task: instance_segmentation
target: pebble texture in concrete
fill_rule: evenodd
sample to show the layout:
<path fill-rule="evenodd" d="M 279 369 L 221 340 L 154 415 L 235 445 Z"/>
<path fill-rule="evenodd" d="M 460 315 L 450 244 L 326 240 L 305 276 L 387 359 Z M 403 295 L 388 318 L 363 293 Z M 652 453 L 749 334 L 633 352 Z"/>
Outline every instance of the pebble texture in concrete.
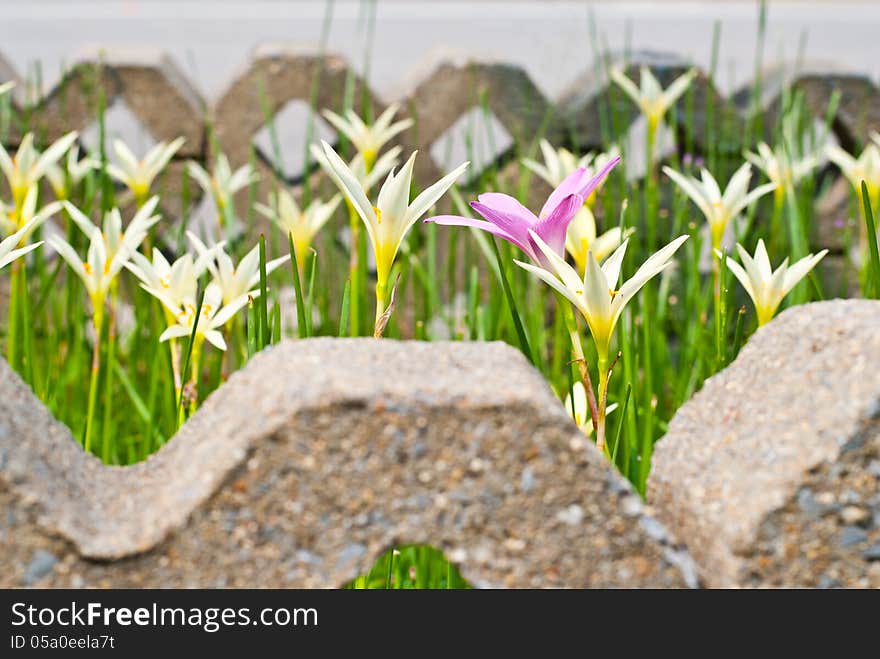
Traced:
<path fill-rule="evenodd" d="M 143 463 L 129 467 L 106 467 L 83 453 L 66 428 L 55 420 L 5 364 L 0 361 L 0 500 L 6 513 L 0 520 L 0 586 L 242 586 L 339 587 L 368 569 L 379 555 L 397 543 L 428 543 L 444 551 L 473 585 L 494 587 L 695 586 L 695 570 L 687 554 L 671 544 L 659 522 L 645 515 L 641 501 L 574 426 L 544 380 L 515 349 L 500 343 L 426 343 L 363 339 L 316 339 L 280 344 L 258 355 L 214 394 L 163 449 Z"/>
<path fill-rule="evenodd" d="M 656 446 L 647 497 L 662 521 L 689 547 L 707 586 L 880 587 L 880 413 L 880 301 L 836 300 L 794 307 L 757 332 L 731 366 L 706 382 L 705 387 L 674 416 L 667 435 Z"/>

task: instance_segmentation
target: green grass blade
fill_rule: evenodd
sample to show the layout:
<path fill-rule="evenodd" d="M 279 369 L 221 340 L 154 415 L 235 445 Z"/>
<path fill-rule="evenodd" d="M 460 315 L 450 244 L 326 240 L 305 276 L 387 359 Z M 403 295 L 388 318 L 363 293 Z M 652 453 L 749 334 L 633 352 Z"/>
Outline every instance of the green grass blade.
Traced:
<path fill-rule="evenodd" d="M 264 234 L 260 234 L 259 243 L 259 263 L 260 285 L 260 296 L 258 301 L 260 318 L 260 330 L 258 344 L 258 349 L 263 350 L 270 342 L 270 333 L 268 317 L 267 281 L 266 260 L 266 242 Z"/>
<path fill-rule="evenodd" d="M 349 316 L 351 287 L 351 281 L 349 278 L 346 282 L 343 292 L 340 315 L 338 334 L 339 337 L 344 337 L 349 336 Z"/>
<path fill-rule="evenodd" d="M 292 235 L 292 233 L 288 233 L 289 249 L 293 274 L 294 288 L 296 299 L 297 317 L 298 325 L 297 330 L 299 338 L 307 338 L 309 335 L 309 329 L 306 322 L 306 316 L 305 301 L 303 296 L 302 285 L 299 273 L 299 265 L 297 261 Z"/>
<path fill-rule="evenodd" d="M 861 185 L 861 192 L 864 210 L 864 218 L 867 230 L 869 253 L 870 257 L 868 271 L 868 276 L 866 281 L 864 293 L 866 298 L 876 298 L 880 297 L 880 253 L 878 253 L 878 239 L 875 221 L 866 182 L 862 180 Z"/>
<path fill-rule="evenodd" d="M 488 239 L 494 250 L 502 285 L 521 350 L 530 362 L 534 365 L 535 363 L 533 356 L 513 295 L 503 263 L 501 253 L 494 239 Z"/>

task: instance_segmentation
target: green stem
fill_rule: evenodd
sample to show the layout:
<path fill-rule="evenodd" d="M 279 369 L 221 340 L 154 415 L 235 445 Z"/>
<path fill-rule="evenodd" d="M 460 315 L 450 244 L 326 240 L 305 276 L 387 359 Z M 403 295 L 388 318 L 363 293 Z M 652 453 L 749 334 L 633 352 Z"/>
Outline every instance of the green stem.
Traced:
<path fill-rule="evenodd" d="M 382 333 L 380 326 L 381 318 L 386 309 L 387 287 L 387 283 L 380 280 L 376 283 L 375 291 L 376 297 L 376 310 L 374 328 L 374 334 L 375 338 L 380 338 Z"/>
<path fill-rule="evenodd" d="M 351 283 L 351 291 L 349 303 L 350 336 L 359 336 L 361 324 L 361 296 L 363 285 L 360 275 L 359 251 L 361 220 L 351 203 L 346 202 L 348 207 L 351 239 L 349 266 L 349 276 Z"/>
<path fill-rule="evenodd" d="M 596 425 L 597 448 L 607 454 L 606 435 L 606 417 L 607 395 L 608 383 L 609 377 L 607 357 L 600 355 L 598 359 L 598 372 L 599 376 L 598 395 L 598 417 Z"/>
<path fill-rule="evenodd" d="M 193 346 L 191 358 L 192 362 L 191 367 L 190 384 L 192 391 L 191 407 L 189 414 L 191 415 L 198 403 L 198 386 L 200 378 L 200 366 L 203 343 L 203 340 L 200 335 L 197 335 Z"/>
<path fill-rule="evenodd" d="M 18 285 L 20 273 L 22 265 L 21 261 L 17 260 L 12 263 L 10 279 L 10 295 L 9 304 L 6 355 L 8 363 L 12 369 L 17 370 L 18 315 Z"/>
<path fill-rule="evenodd" d="M 785 188 L 781 186 L 774 191 L 774 196 L 773 213 L 771 221 L 770 236 L 773 245 L 780 246 L 783 242 L 783 225 L 782 223 L 785 199 Z"/>
<path fill-rule="evenodd" d="M 116 313 L 118 300 L 118 279 L 111 284 L 111 295 L 106 352 L 107 356 L 106 363 L 107 367 L 104 388 L 104 405 L 102 431 L 102 460 L 106 463 L 110 463 L 110 451 L 111 423 L 113 375 L 116 347 L 116 327 L 117 317 Z"/>
<path fill-rule="evenodd" d="M 656 243 L 658 211 L 657 178 L 655 163 L 656 138 L 659 121 L 649 119 L 647 130 L 646 161 L 646 207 L 647 239 L 649 248 L 653 250 Z"/>
<path fill-rule="evenodd" d="M 94 429 L 94 420 L 100 369 L 100 358 L 101 342 L 103 327 L 103 307 L 97 301 L 93 301 L 94 310 L 93 321 L 95 332 L 95 342 L 93 347 L 86 423 L 84 442 L 84 448 L 86 452 L 90 452 L 91 446 L 91 440 Z"/>
<path fill-rule="evenodd" d="M 589 410 L 594 429 L 599 427 L 599 409 L 595 398 L 591 379 L 575 317 L 572 309 L 565 299 L 558 295 L 558 304 L 562 311 L 567 331 L 568 331 L 573 352 L 574 360 L 578 367 L 586 391 Z"/>

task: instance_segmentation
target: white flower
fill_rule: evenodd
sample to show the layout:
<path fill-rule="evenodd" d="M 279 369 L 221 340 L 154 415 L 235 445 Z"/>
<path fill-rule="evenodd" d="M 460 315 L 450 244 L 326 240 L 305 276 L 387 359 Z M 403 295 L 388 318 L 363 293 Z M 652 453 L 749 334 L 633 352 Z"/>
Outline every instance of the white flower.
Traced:
<path fill-rule="evenodd" d="M 89 157 L 79 160 L 79 148 L 74 145 L 68 152 L 65 170 L 55 162 L 49 165 L 45 173 L 52 187 L 57 199 L 62 200 L 68 199 L 72 191 L 90 171 L 100 168 L 100 163 L 94 159 Z"/>
<path fill-rule="evenodd" d="M 188 252 L 170 264 L 158 248 L 153 248 L 152 261 L 138 251 L 131 253 L 131 260 L 124 266 L 140 280 L 143 288 L 159 300 L 173 317 L 181 311 L 186 304 L 194 304 L 196 297 L 199 280 L 207 269 L 208 263 L 226 243 L 220 242 L 194 260 Z"/>
<path fill-rule="evenodd" d="M 366 124 L 352 109 L 346 110 L 345 118 L 329 110 L 324 110 L 322 114 L 336 129 L 351 141 L 365 161 L 367 169 L 371 169 L 380 150 L 389 140 L 413 124 L 413 120 L 408 118 L 397 122 L 391 123 L 399 108 L 399 104 L 392 104 L 371 124 Z"/>
<path fill-rule="evenodd" d="M 67 134 L 60 138 L 41 154 L 33 145 L 33 133 L 26 133 L 14 157 L 10 157 L 4 148 L 0 144 L 0 167 L 7 179 L 12 192 L 14 207 L 21 207 L 25 196 L 30 189 L 37 184 L 50 166 L 58 161 L 76 140 L 78 134 L 74 131 Z"/>
<path fill-rule="evenodd" d="M 220 291 L 223 303 L 228 306 L 243 296 L 249 294 L 250 290 L 260 282 L 259 244 L 243 257 L 237 266 L 226 252 L 222 245 L 209 248 L 193 233 L 187 232 L 188 237 L 196 250 L 203 257 L 213 250 L 213 258 L 207 258 L 206 265 Z M 289 259 L 288 255 L 266 262 L 266 275 L 268 275 Z"/>
<path fill-rule="evenodd" d="M 260 291 L 250 291 L 227 303 L 223 303 L 223 294 L 220 287 L 213 281 L 206 287 L 196 331 L 196 341 L 206 340 L 220 350 L 225 351 L 227 347 L 222 334 L 219 330 L 241 309 L 248 303 L 249 297 L 255 297 Z M 165 330 L 160 336 L 160 342 L 175 338 L 190 337 L 193 333 L 193 328 L 198 310 L 195 304 L 187 303 L 184 308 L 176 317 L 176 322 Z"/>
<path fill-rule="evenodd" d="M 114 208 L 105 214 L 102 228 L 97 227 L 90 219 L 71 203 L 66 201 L 62 203 L 72 219 L 87 237 L 93 236 L 96 231 L 102 236 L 102 241 L 107 259 L 112 260 L 116 257 L 117 253 L 123 253 L 125 259 L 120 267 L 125 264 L 130 254 L 136 251 L 147 235 L 150 228 L 159 221 L 160 216 L 153 213 L 158 203 L 158 196 L 154 196 L 136 212 L 127 228 L 123 231 L 121 214 L 118 208 Z"/>
<path fill-rule="evenodd" d="M 758 153 L 746 152 L 745 157 L 748 161 L 763 171 L 769 180 L 777 185 L 776 191 L 777 195 L 784 195 L 789 184 L 795 186 L 819 165 L 820 157 L 818 153 L 809 153 L 798 158 L 790 157 L 783 148 L 771 149 L 766 143 L 762 142 L 757 146 Z"/>
<path fill-rule="evenodd" d="M 594 430 L 591 415 L 589 410 L 586 389 L 582 381 L 576 381 L 573 385 L 573 391 L 567 394 L 564 403 L 565 410 L 572 418 L 580 430 L 586 435 L 591 435 Z M 610 413 L 617 408 L 617 403 L 607 406 L 606 413 Z M 572 401 L 572 392 L 575 398 Z"/>
<path fill-rule="evenodd" d="M 26 191 L 20 210 L 0 204 L 0 226 L 5 234 L 9 235 L 18 232 L 27 227 L 20 235 L 20 241 L 26 242 L 34 231 L 63 206 L 58 202 L 51 202 L 37 212 L 38 186 L 34 185 Z"/>
<path fill-rule="evenodd" d="M 359 153 L 349 162 L 348 166 L 363 189 L 367 192 L 397 165 L 402 150 L 401 146 L 394 146 L 376 160 L 372 168 L 368 171 L 362 155 Z M 332 177 L 332 170 L 321 146 L 313 143 L 310 147 L 310 152 L 320 167 Z"/>
<path fill-rule="evenodd" d="M 599 261 L 603 260 L 619 246 L 624 238 L 632 233 L 635 229 L 628 229 L 624 235 L 620 227 L 614 227 L 597 237 L 596 221 L 591 210 L 585 205 L 577 213 L 571 221 L 567 230 L 565 242 L 566 251 L 572 256 L 580 272 L 586 272 L 588 253 L 592 251 L 593 256 Z"/>
<path fill-rule="evenodd" d="M 663 168 L 664 173 L 668 176 L 684 191 L 703 213 L 710 226 L 713 249 L 719 249 L 727 225 L 740 214 L 740 212 L 763 195 L 776 189 L 777 183 L 770 183 L 759 186 L 749 193 L 748 188 L 751 175 L 751 164 L 747 162 L 742 165 L 732 176 L 723 193 L 713 176 L 705 169 L 701 170 L 701 180 L 680 173 L 668 167 Z"/>
<path fill-rule="evenodd" d="M 4 83 L 0 84 L 0 97 L 6 93 L 12 89 L 15 86 L 16 82 L 11 80 Z"/>
<path fill-rule="evenodd" d="M 763 325 L 773 318 L 782 300 L 801 279 L 828 253 L 827 248 L 815 255 L 811 254 L 799 260 L 789 267 L 787 257 L 775 271 L 773 270 L 763 240 L 759 239 L 755 253 L 753 258 L 739 243 L 737 248 L 745 269 L 728 257 L 726 261 L 727 266 L 740 282 L 753 301 L 757 313 L 759 325 Z M 722 254 L 718 252 L 719 259 Z"/>
<path fill-rule="evenodd" d="M 314 237 L 332 216 L 338 206 L 341 199 L 340 195 L 335 195 L 327 202 L 317 199 L 313 199 L 307 208 L 302 209 L 296 202 L 290 191 L 282 189 L 276 194 L 269 195 L 271 206 L 256 204 L 256 210 L 279 226 L 285 235 L 290 234 L 293 241 L 297 264 L 302 268 Z"/>
<path fill-rule="evenodd" d="M 861 182 L 865 181 L 872 205 L 877 204 L 880 199 L 880 136 L 873 132 L 872 137 L 876 143 L 867 145 L 857 159 L 836 145 L 829 145 L 826 150 L 828 158 L 838 166 L 854 188 L 861 204 Z"/>
<path fill-rule="evenodd" d="M 696 75 L 696 70 L 692 69 L 678 77 L 664 90 L 647 65 L 640 68 L 640 86 L 638 87 L 620 69 L 612 69 L 610 74 L 611 78 L 630 98 L 638 107 L 649 123 L 649 128 L 655 128 L 669 109 L 688 88 Z"/>
<path fill-rule="evenodd" d="M 13 261 L 42 245 L 42 241 L 19 247 L 25 239 L 33 230 L 37 219 L 32 219 L 14 233 L 3 240 L 0 244 L 0 268 L 4 267 Z"/>
<path fill-rule="evenodd" d="M 187 170 L 189 174 L 199 185 L 206 195 L 212 196 L 218 209 L 222 214 L 229 205 L 234 194 L 239 190 L 245 188 L 259 179 L 259 175 L 250 163 L 246 164 L 232 171 L 227 157 L 221 153 L 217 158 L 216 164 L 212 174 L 206 171 L 200 164 L 192 160 L 187 163 Z"/>
<path fill-rule="evenodd" d="M 377 277 L 380 284 L 387 283 L 391 267 L 403 238 L 414 223 L 431 208 L 465 170 L 470 163 L 464 163 L 423 191 L 410 203 L 409 198 L 416 152 L 412 154 L 399 172 L 391 171 L 379 192 L 376 205 L 370 203 L 357 177 L 328 143 L 322 142 L 330 175 L 364 222 L 372 243 L 377 267 Z"/>
<path fill-rule="evenodd" d="M 594 153 L 590 152 L 582 156 L 578 157 L 566 148 L 555 149 L 547 140 L 542 138 L 538 143 L 544 159 L 544 165 L 530 158 L 522 158 L 522 164 L 535 173 L 551 186 L 556 188 L 573 172 L 579 168 L 587 168 L 593 159 Z"/>
<path fill-rule="evenodd" d="M 113 281 L 124 266 L 130 254 L 129 249 L 124 243 L 120 244 L 113 258 L 108 258 L 107 247 L 100 230 L 96 226 L 90 236 L 90 244 L 86 260 L 82 261 L 72 246 L 59 236 L 53 235 L 47 241 L 65 261 L 82 281 L 91 299 L 95 317 L 96 325 L 100 327 L 104 301 Z"/>
<path fill-rule="evenodd" d="M 118 164 L 111 164 L 107 165 L 107 171 L 113 178 L 127 186 L 131 190 L 136 202 L 140 206 L 146 201 L 153 181 L 183 144 L 185 140 L 181 136 L 170 143 L 161 142 L 155 145 L 142 160 L 138 160 L 129 148 L 120 140 L 115 140 L 113 146 L 119 161 Z"/>
<path fill-rule="evenodd" d="M 672 264 L 671 258 L 688 236 L 680 236 L 647 259 L 631 278 L 617 288 L 622 263 L 628 241 L 624 242 L 601 266 L 592 253 L 588 254 L 586 271 L 582 279 L 575 270 L 534 232 L 530 231 L 532 237 L 545 256 L 549 265 L 545 268 L 518 261 L 514 261 L 521 267 L 536 275 L 569 300 L 582 314 L 588 325 L 596 345 L 601 369 L 607 363 L 612 335 L 617 322 L 625 306 L 649 280 Z"/>

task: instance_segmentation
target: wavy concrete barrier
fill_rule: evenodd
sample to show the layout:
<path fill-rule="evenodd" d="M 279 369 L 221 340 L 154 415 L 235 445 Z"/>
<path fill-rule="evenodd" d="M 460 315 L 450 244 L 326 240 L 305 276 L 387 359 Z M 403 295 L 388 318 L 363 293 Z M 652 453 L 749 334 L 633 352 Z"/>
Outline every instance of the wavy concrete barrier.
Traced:
<path fill-rule="evenodd" d="M 210 397 L 170 442 L 143 464 L 110 468 L 82 451 L 71 436 L 6 365 L 0 362 L 0 499 L 6 514 L 0 518 L 0 586 L 63 586 L 243 586 L 338 587 L 363 572 L 389 547 L 403 543 L 426 543 L 443 550 L 473 585 L 493 587 L 696 586 L 696 571 L 686 552 L 672 544 L 660 523 L 645 514 L 640 499 L 577 430 L 540 374 L 515 349 L 500 343 L 428 343 L 325 338 L 284 342 L 260 354 Z"/>
<path fill-rule="evenodd" d="M 797 306 L 759 330 L 730 367 L 708 380 L 702 390 L 677 412 L 665 437 L 657 444 L 648 485 L 648 499 L 663 522 L 689 547 L 707 586 L 771 586 L 880 587 L 880 331 L 880 301 L 837 300 Z"/>

